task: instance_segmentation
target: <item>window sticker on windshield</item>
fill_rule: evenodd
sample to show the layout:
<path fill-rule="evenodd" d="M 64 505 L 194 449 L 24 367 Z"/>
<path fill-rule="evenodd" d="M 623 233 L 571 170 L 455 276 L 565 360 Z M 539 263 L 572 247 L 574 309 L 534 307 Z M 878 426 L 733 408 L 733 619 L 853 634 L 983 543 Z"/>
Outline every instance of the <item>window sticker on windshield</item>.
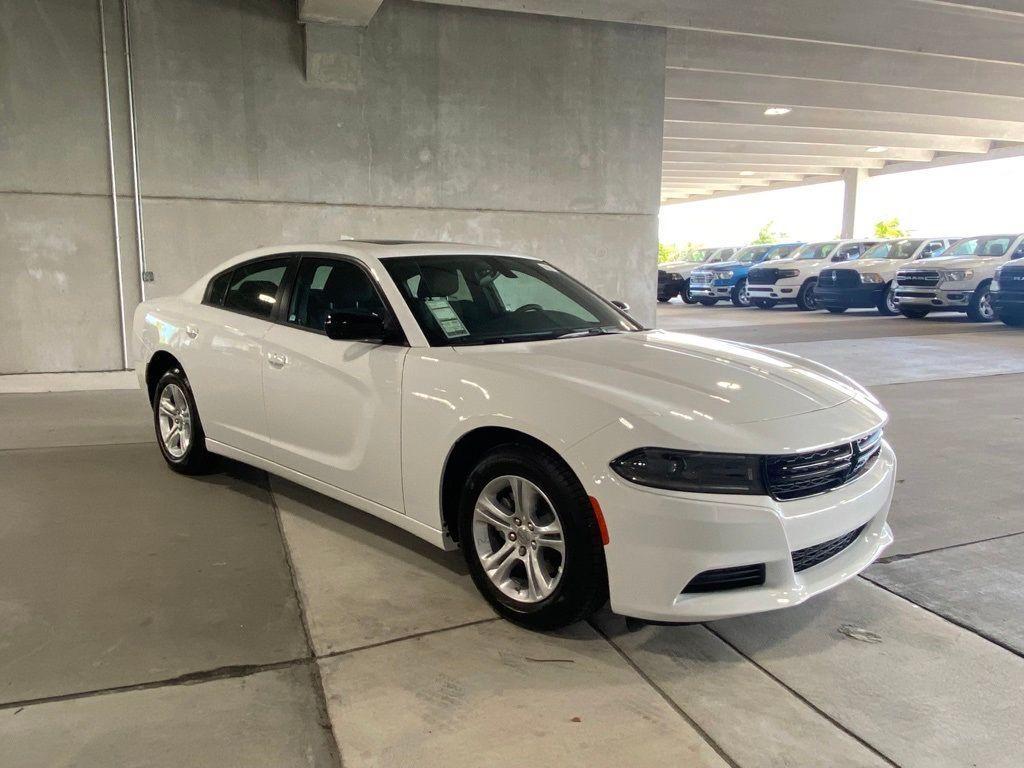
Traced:
<path fill-rule="evenodd" d="M 425 299 L 425 305 L 434 317 L 443 332 L 447 338 L 454 338 L 468 336 L 469 332 L 446 299 Z"/>

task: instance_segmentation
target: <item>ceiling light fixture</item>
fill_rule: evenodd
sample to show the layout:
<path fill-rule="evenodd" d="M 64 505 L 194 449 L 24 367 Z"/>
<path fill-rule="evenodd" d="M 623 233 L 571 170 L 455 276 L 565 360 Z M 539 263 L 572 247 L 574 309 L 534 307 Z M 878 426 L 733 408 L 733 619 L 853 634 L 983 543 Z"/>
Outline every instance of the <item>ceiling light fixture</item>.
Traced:
<path fill-rule="evenodd" d="M 771 116 L 779 116 L 787 114 L 791 112 L 791 108 L 785 107 L 769 107 L 764 110 L 764 115 Z"/>
<path fill-rule="evenodd" d="M 887 151 L 889 148 L 885 146 L 874 146 L 867 148 L 866 152 L 873 153 L 879 153 Z"/>

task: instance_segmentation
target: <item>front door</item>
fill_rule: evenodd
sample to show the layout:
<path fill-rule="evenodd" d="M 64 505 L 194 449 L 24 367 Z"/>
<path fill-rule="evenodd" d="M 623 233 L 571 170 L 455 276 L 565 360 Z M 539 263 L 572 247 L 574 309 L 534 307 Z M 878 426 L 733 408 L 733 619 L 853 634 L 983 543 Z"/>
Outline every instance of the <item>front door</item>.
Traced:
<path fill-rule="evenodd" d="M 371 342 L 331 340 L 324 334 L 324 317 L 331 310 L 386 310 L 380 295 L 361 265 L 344 259 L 303 255 L 281 324 L 273 325 L 264 338 L 264 395 L 274 462 L 399 512 L 403 511 L 400 455 L 401 381 L 407 347 Z"/>

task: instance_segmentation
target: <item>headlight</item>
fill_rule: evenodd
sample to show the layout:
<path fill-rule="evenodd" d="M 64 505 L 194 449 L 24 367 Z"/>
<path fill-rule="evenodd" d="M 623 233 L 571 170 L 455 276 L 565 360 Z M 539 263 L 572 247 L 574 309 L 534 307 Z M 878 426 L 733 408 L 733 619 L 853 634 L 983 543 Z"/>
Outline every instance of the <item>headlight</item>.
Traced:
<path fill-rule="evenodd" d="M 733 277 L 734 272 L 730 270 L 726 270 L 722 271 L 715 271 L 714 275 L 716 279 L 729 279 Z"/>
<path fill-rule="evenodd" d="M 1002 267 L 996 269 L 994 274 L 994 278 L 990 284 L 990 291 L 997 291 L 1001 290 L 1000 285 L 1000 280 Z"/>
<path fill-rule="evenodd" d="M 975 273 L 970 269 L 965 269 L 963 270 L 948 270 L 944 272 L 944 280 L 947 281 L 958 282 L 971 279 Z"/>
<path fill-rule="evenodd" d="M 862 273 L 860 276 L 860 282 L 862 283 L 879 284 L 885 282 L 881 275 L 877 273 Z"/>
<path fill-rule="evenodd" d="M 709 493 L 744 494 L 765 494 L 760 457 L 747 455 L 685 451 L 662 448 L 641 448 L 622 455 L 610 463 L 611 468 L 620 476 L 639 485 L 670 490 Z"/>
<path fill-rule="evenodd" d="M 787 269 L 783 270 L 779 270 L 777 274 L 778 278 L 786 278 L 797 277 L 800 273 L 798 269 Z"/>

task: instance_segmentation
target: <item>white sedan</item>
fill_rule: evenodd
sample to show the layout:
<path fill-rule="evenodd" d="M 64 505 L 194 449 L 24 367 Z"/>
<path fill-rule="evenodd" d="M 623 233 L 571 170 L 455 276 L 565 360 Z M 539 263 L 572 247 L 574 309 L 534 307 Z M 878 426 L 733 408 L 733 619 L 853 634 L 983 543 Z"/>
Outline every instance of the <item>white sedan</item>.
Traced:
<path fill-rule="evenodd" d="M 858 574 L 893 540 L 886 519 L 894 486 L 895 456 L 881 434 L 887 415 L 871 393 L 834 370 L 785 353 L 644 328 L 625 312 L 545 261 L 478 246 L 384 241 L 266 247 L 232 258 L 177 296 L 148 300 L 136 311 L 133 330 L 139 378 L 152 403 L 158 444 L 170 468 L 185 473 L 209 472 L 216 454 L 247 462 L 371 513 L 444 548 L 461 547 L 476 586 L 502 616 L 534 628 L 554 628 L 584 618 L 608 601 L 619 614 L 655 621 L 694 622 L 791 606 Z"/>

